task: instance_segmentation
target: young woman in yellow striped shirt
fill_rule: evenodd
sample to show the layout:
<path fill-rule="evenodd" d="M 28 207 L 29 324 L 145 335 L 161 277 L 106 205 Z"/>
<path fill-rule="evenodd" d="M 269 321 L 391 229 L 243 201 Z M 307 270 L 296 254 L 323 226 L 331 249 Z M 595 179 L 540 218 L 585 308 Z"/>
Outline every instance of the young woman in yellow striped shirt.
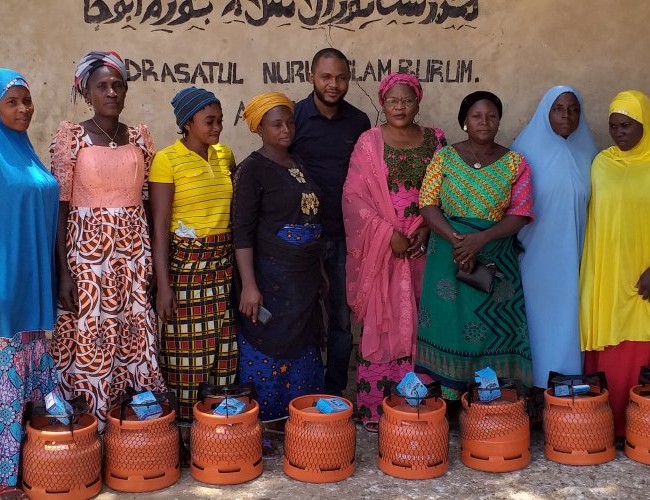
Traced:
<path fill-rule="evenodd" d="M 177 124 L 183 137 L 155 155 L 149 179 L 154 230 L 153 255 L 157 284 L 156 311 L 162 323 L 160 362 L 168 387 L 176 392 L 179 403 L 178 422 L 188 436 L 198 385 L 204 381 L 220 385 L 234 382 L 238 355 L 234 320 L 230 294 L 233 271 L 233 252 L 230 222 L 230 209 L 233 190 L 230 174 L 236 162 L 230 148 L 219 143 L 223 115 L 220 102 L 212 92 L 193 87 L 181 90 L 172 101 Z"/>

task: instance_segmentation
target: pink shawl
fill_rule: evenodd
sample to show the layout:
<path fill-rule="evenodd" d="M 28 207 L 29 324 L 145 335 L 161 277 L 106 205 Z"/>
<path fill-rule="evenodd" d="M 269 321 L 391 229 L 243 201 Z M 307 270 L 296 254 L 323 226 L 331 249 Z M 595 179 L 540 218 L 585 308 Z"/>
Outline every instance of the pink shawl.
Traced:
<path fill-rule="evenodd" d="M 408 260 L 395 258 L 391 252 L 390 241 L 394 229 L 401 230 L 388 189 L 387 178 L 387 167 L 383 159 L 384 145 L 381 128 L 375 127 L 361 135 L 352 154 L 347 177 L 343 190 L 343 213 L 346 233 L 347 251 L 346 271 L 347 299 L 353 313 L 353 321 L 363 323 L 363 333 L 360 347 L 362 356 L 371 362 L 382 363 L 413 355 L 415 335 L 417 328 L 417 308 L 411 266 Z M 419 215 L 405 232 L 409 235 L 422 224 L 423 218 Z"/>

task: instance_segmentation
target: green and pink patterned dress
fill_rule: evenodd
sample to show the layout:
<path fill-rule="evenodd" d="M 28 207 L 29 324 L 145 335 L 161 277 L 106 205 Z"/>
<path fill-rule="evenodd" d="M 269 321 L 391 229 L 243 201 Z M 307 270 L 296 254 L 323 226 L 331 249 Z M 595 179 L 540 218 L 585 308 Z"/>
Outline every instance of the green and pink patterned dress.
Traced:
<path fill-rule="evenodd" d="M 416 371 L 441 382 L 445 399 L 459 399 L 477 370 L 489 365 L 500 376 L 520 379 L 526 386 L 531 384 L 531 357 L 523 293 L 517 258 L 520 247 L 515 236 L 492 241 L 481 250 L 478 261 L 495 263 L 502 277 L 497 277 L 491 294 L 480 291 L 455 279 L 458 267 L 453 261 L 452 248 L 449 242 L 432 232 L 429 241 L 418 323 Z M 478 169 L 465 163 L 451 145 L 438 152 L 429 166 L 420 193 L 420 207 L 438 205 L 456 232 L 467 233 L 486 230 L 507 215 L 525 216 L 532 220 L 532 198 L 529 165 L 521 154 L 510 151 L 493 163 Z"/>

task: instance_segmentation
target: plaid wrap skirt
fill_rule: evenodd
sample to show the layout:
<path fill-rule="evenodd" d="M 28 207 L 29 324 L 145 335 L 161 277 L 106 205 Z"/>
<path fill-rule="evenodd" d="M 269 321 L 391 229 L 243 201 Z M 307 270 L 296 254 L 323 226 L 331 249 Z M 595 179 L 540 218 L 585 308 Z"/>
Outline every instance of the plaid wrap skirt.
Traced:
<path fill-rule="evenodd" d="M 238 347 L 231 293 L 234 254 L 231 233 L 192 239 L 171 235 L 170 262 L 170 273 L 171 285 L 176 295 L 177 309 L 173 319 L 162 326 L 160 359 L 162 372 L 169 389 L 175 391 L 179 404 L 178 421 L 180 425 L 190 425 L 192 421 L 192 410 L 197 398 L 198 385 L 203 382 L 222 385 L 234 382 L 237 371 Z"/>

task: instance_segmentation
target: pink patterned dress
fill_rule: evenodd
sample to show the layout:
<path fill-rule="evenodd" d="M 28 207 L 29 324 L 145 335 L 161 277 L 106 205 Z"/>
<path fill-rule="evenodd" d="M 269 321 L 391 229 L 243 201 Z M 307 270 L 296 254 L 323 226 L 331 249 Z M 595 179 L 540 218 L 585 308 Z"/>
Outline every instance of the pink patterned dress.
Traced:
<path fill-rule="evenodd" d="M 363 325 L 363 335 L 358 353 L 357 390 L 356 404 L 358 417 L 366 424 L 378 422 L 385 388 L 393 383 L 398 383 L 405 374 L 413 369 L 412 358 L 414 351 L 417 322 L 417 309 L 420 293 L 425 259 L 396 259 L 392 254 L 389 241 L 394 228 L 408 235 L 423 224 L 418 207 L 419 189 L 428 165 L 436 151 L 447 144 L 443 131 L 437 128 L 424 128 L 424 141 L 416 148 L 396 149 L 382 142 L 380 128 L 374 128 L 361 136 L 353 154 L 348 177 L 344 191 L 344 216 L 348 248 L 348 297 L 355 319 Z M 368 282 L 364 275 L 387 275 L 386 293 L 380 292 L 381 297 L 369 298 L 371 302 L 386 301 L 374 311 L 372 304 L 363 304 L 362 298 L 382 289 L 382 284 Z M 364 195 L 356 177 L 362 182 L 383 183 L 383 186 L 375 186 L 375 193 Z M 374 267 L 365 271 L 359 268 L 374 261 Z M 383 249 L 379 255 L 373 255 L 377 247 Z"/>
<path fill-rule="evenodd" d="M 80 123 L 62 122 L 50 148 L 52 159 L 52 172 L 60 184 L 60 199 L 70 203 L 67 227 L 67 255 L 70 274 L 77 285 L 79 309 L 73 312 L 59 309 L 51 350 L 58 369 L 61 386 L 67 398 L 84 394 L 99 422 L 100 432 L 105 427 L 107 413 L 129 386 L 139 390 L 166 390 L 158 365 L 157 356 L 155 317 L 146 291 L 153 274 L 149 234 L 143 203 L 147 196 L 146 180 L 153 153 L 153 144 L 146 126 L 129 127 L 129 143 L 115 149 L 93 145 Z"/>

